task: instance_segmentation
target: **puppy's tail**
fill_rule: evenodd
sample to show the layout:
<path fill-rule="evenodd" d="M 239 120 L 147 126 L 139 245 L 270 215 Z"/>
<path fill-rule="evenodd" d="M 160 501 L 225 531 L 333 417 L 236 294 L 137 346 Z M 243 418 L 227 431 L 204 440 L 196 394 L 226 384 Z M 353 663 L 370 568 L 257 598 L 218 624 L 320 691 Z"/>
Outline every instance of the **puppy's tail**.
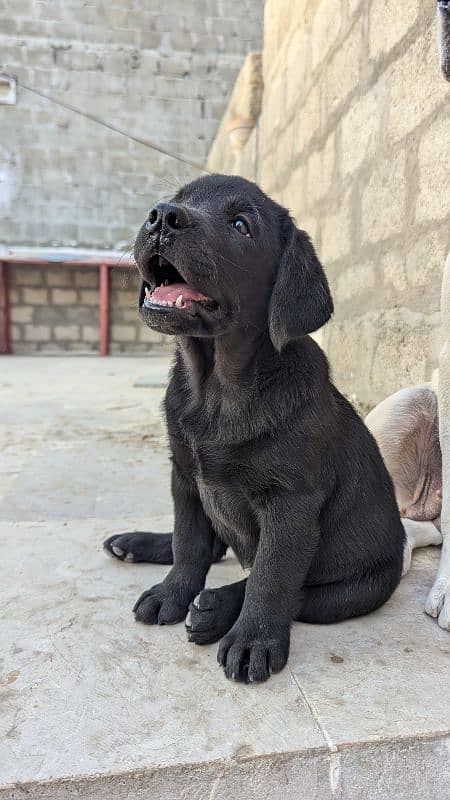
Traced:
<path fill-rule="evenodd" d="M 129 562 L 144 562 L 168 565 L 173 564 L 172 539 L 173 533 L 158 533 L 134 531 L 109 537 L 103 544 L 105 551 L 109 554 L 121 560 Z M 215 536 L 213 554 L 213 562 L 219 561 L 226 553 L 226 546 L 219 538 Z"/>

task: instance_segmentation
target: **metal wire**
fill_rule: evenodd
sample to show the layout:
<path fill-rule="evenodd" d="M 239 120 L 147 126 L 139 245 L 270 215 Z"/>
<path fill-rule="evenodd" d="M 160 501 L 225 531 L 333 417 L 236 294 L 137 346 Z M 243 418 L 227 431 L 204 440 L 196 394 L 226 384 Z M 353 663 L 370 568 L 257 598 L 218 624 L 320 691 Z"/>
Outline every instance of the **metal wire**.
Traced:
<path fill-rule="evenodd" d="M 207 174 L 211 174 L 209 170 L 197 163 L 172 152 L 149 140 L 134 135 L 112 124 L 97 116 L 56 98 L 40 90 L 29 86 L 14 76 L 8 75 L 3 73 L 5 77 L 15 80 L 17 84 L 27 91 L 38 96 L 43 99 L 102 126 L 136 143 L 153 150 L 167 157 L 171 158 Z"/>

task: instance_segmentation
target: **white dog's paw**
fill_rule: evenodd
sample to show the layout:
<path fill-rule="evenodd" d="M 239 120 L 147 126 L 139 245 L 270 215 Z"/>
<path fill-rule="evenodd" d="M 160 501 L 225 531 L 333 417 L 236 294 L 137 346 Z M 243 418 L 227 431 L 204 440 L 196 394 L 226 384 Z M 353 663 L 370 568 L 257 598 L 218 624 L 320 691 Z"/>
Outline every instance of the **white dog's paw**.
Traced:
<path fill-rule="evenodd" d="M 439 626 L 444 629 L 450 631 L 450 580 L 442 579 L 437 579 L 434 584 L 429 593 L 425 605 L 425 610 L 427 614 L 437 619 Z"/>

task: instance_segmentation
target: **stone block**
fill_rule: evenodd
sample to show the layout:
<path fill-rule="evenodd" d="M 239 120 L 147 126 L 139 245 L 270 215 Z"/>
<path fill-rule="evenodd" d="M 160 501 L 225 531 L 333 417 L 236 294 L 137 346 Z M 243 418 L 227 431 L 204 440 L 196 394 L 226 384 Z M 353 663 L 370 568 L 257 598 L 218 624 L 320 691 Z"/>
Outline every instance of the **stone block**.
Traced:
<path fill-rule="evenodd" d="M 82 328 L 81 339 L 82 337 L 83 342 L 92 343 L 97 343 L 99 339 L 99 332 L 98 327 L 93 326 L 89 325 L 83 325 Z"/>
<path fill-rule="evenodd" d="M 113 308 L 111 312 L 111 316 L 114 322 L 124 323 L 132 323 L 138 325 L 142 324 L 139 317 L 137 307 L 136 298 L 134 298 L 132 307 L 126 308 L 121 307 L 121 309 Z"/>
<path fill-rule="evenodd" d="M 36 287 L 41 287 L 44 283 L 42 271 L 40 269 L 33 266 L 28 267 L 20 265 L 13 267 L 14 271 L 13 280 L 17 286 Z"/>
<path fill-rule="evenodd" d="M 48 300 L 48 293 L 46 289 L 38 289 L 24 288 L 22 293 L 23 299 L 24 304 L 39 305 L 46 304 Z"/>
<path fill-rule="evenodd" d="M 160 74 L 169 76 L 170 77 L 190 78 L 191 60 L 189 56 L 170 55 L 172 56 L 161 57 L 159 60 L 159 70 Z"/>
<path fill-rule="evenodd" d="M 51 326 L 65 321 L 66 309 L 59 306 L 44 305 L 34 308 L 34 317 L 33 319 L 36 324 L 47 324 Z"/>
<path fill-rule="evenodd" d="M 193 35 L 188 31 L 171 31 L 169 39 L 171 48 L 176 51 L 180 51 L 191 52 L 194 48 L 193 46 L 194 42 Z"/>
<path fill-rule="evenodd" d="M 60 289 L 56 288 L 51 290 L 51 302 L 56 305 L 60 305 L 69 306 L 77 302 L 77 294 L 76 290 L 72 289 Z"/>
<path fill-rule="evenodd" d="M 366 54 L 363 50 L 363 20 L 361 19 L 356 22 L 348 36 L 335 52 L 327 68 L 326 77 L 326 98 L 328 115 L 334 112 L 339 105 L 344 102 L 350 92 L 358 86 L 360 80 L 362 65 L 362 60 L 366 58 Z"/>
<path fill-rule="evenodd" d="M 294 170 L 290 176 L 283 193 L 283 203 L 288 209 L 298 224 L 306 207 L 306 170 L 305 166 L 301 164 Z"/>
<path fill-rule="evenodd" d="M 98 317 L 97 309 L 96 311 L 90 306 L 84 306 L 78 302 L 72 306 L 68 306 L 63 309 L 59 306 L 55 306 L 55 309 L 63 311 L 63 319 L 64 323 L 74 323 L 79 325 L 84 324 L 92 324 L 96 322 Z"/>
<path fill-rule="evenodd" d="M 77 341 L 80 337 L 80 326 L 73 324 L 68 325 L 56 325 L 54 329 L 54 336 L 56 340 Z"/>
<path fill-rule="evenodd" d="M 95 352 L 97 349 L 91 342 L 91 344 L 81 341 L 71 341 L 66 343 L 65 348 L 66 349 L 71 352 L 76 352 L 81 354 L 93 351 Z"/>
<path fill-rule="evenodd" d="M 33 315 L 35 310 L 33 306 L 19 305 L 21 306 L 13 306 L 11 309 L 11 321 L 14 323 L 28 323 L 32 321 Z"/>
<path fill-rule="evenodd" d="M 406 190 L 405 161 L 405 152 L 401 150 L 387 159 L 376 163 L 375 168 L 363 192 L 362 203 L 362 227 L 363 241 L 374 242 L 380 241 L 402 230 L 405 222 Z"/>
<path fill-rule="evenodd" d="M 360 167 L 364 160 L 369 159 L 374 155 L 380 133 L 381 119 L 381 108 L 379 108 L 379 99 L 380 91 L 378 86 L 354 101 L 341 121 L 341 166 L 343 175 L 350 174 Z"/>
<path fill-rule="evenodd" d="M 449 250 L 448 229 L 442 227 L 425 234 L 412 242 L 406 253 L 405 260 L 405 267 L 411 286 L 421 290 L 420 295 L 423 300 L 424 293 L 427 299 L 427 307 L 439 310 L 441 282 L 445 261 Z"/>
<path fill-rule="evenodd" d="M 321 89 L 318 83 L 310 91 L 303 107 L 297 113 L 297 128 L 295 132 L 295 146 L 297 152 L 303 152 L 306 148 L 313 137 L 320 132 L 321 122 Z"/>
<path fill-rule="evenodd" d="M 348 396 L 353 393 L 352 401 L 367 397 L 370 391 L 369 382 L 369 376 L 372 354 L 372 330 L 371 321 L 361 317 L 354 319 L 350 318 L 344 320 L 335 318 L 324 328 L 324 346 L 332 368 L 333 379 L 340 390 Z"/>
<path fill-rule="evenodd" d="M 44 325 L 35 325 L 27 324 L 25 327 L 25 340 L 29 342 L 33 342 L 48 341 L 51 337 L 51 330 L 50 326 Z"/>
<path fill-rule="evenodd" d="M 311 35 L 312 70 L 316 69 L 326 58 L 333 44 L 335 43 L 340 32 L 342 15 L 341 14 L 341 4 L 340 0 L 320 0 L 316 5 L 316 10 L 312 20 Z"/>
<path fill-rule="evenodd" d="M 144 343 L 155 345 L 160 345 L 167 341 L 168 337 L 156 331 L 151 330 L 151 329 L 144 325 L 141 325 L 138 330 L 138 341 Z"/>
<path fill-rule="evenodd" d="M 436 108 L 449 97 L 449 88 L 445 81 L 436 79 L 436 39 L 434 26 L 427 29 L 392 66 L 390 72 L 390 96 L 388 133 L 392 141 L 397 141 L 410 133 Z"/>
<path fill-rule="evenodd" d="M 22 336 L 22 329 L 20 325 L 12 324 L 11 325 L 10 330 L 11 334 L 11 338 L 13 345 L 13 350 L 14 348 L 15 350 L 14 345 L 21 340 Z"/>
<path fill-rule="evenodd" d="M 425 315 L 411 312 L 406 309 L 397 309 L 392 312 L 381 312 L 375 321 L 374 330 L 376 343 L 370 377 L 375 397 L 386 396 L 405 386 L 423 383 L 427 378 L 427 363 L 431 345 L 432 327 Z"/>
<path fill-rule="evenodd" d="M 415 23 L 421 6 L 420 0 L 403 0 L 400 11 L 398 2 L 394 0 L 372 0 L 369 9 L 369 54 L 371 58 L 377 58 L 383 54 L 389 52 L 406 34 Z"/>
<path fill-rule="evenodd" d="M 132 290 L 125 288 L 120 291 L 114 291 L 111 296 L 111 304 L 114 308 L 119 309 L 125 308 L 126 309 L 136 309 L 137 305 L 138 295 L 138 289 Z"/>
<path fill-rule="evenodd" d="M 317 201 L 322 199 L 329 191 L 332 183 L 333 176 L 335 149 L 335 136 L 332 132 L 328 138 L 322 150 L 314 152 L 309 158 L 307 166 L 307 196 L 308 204 L 313 204 Z"/>
<path fill-rule="evenodd" d="M 262 104 L 262 113 L 268 122 L 273 135 L 282 125 L 284 120 L 284 98 L 286 87 L 283 74 L 274 75 L 273 81 L 266 89 L 263 95 Z"/>
<path fill-rule="evenodd" d="M 420 177 L 419 182 L 419 190 L 416 203 L 416 219 L 420 221 L 442 219 L 450 217 L 450 168 L 449 145 L 450 116 L 442 116 L 435 120 L 428 130 L 424 134 L 420 142 L 418 156 Z"/>
<path fill-rule="evenodd" d="M 381 263 L 381 268 L 383 276 L 383 282 L 386 287 L 391 287 L 398 292 L 405 292 L 408 286 L 407 276 L 405 266 L 405 256 L 403 251 L 399 251 L 395 249 L 389 251 L 382 256 Z"/>
<path fill-rule="evenodd" d="M 360 8 L 361 6 L 365 9 L 367 8 L 367 4 L 366 4 L 365 0 L 347 0 L 347 12 L 349 18 L 353 17 Z"/>
<path fill-rule="evenodd" d="M 275 173 L 278 177 L 284 173 L 289 173 L 291 168 L 292 161 L 294 153 L 294 136 L 295 132 L 293 126 L 288 124 L 284 128 L 279 134 L 276 141 L 276 153 L 274 161 Z"/>
<path fill-rule="evenodd" d="M 347 193 L 340 202 L 337 210 L 333 213 L 325 214 L 320 218 L 321 236 L 321 247 L 320 252 L 321 258 L 325 265 L 344 256 L 349 252 L 351 243 L 350 238 L 351 212 L 349 193 Z"/>
<path fill-rule="evenodd" d="M 52 287 L 65 288 L 73 286 L 73 277 L 69 268 L 64 269 L 59 267 L 51 268 L 45 271 L 46 286 Z"/>
<path fill-rule="evenodd" d="M 356 264 L 348 268 L 339 275 L 335 296 L 336 302 L 343 303 L 352 299 L 356 296 L 361 295 L 370 290 L 375 286 L 375 268 L 373 264 L 369 262 L 364 264 Z"/>
<path fill-rule="evenodd" d="M 294 33 L 289 42 L 286 52 L 285 59 L 287 79 L 286 92 L 286 114 L 289 118 L 298 107 L 306 93 L 309 86 L 310 79 L 309 60 L 310 56 L 309 43 L 309 39 L 305 34 L 304 27 L 299 27 Z"/>
<path fill-rule="evenodd" d="M 74 283 L 76 287 L 85 288 L 98 288 L 99 280 L 98 270 L 96 269 L 83 268 L 74 272 Z"/>
<path fill-rule="evenodd" d="M 128 324 L 113 324 L 111 327 L 111 337 L 112 341 L 119 342 L 132 342 L 136 340 L 136 326 Z"/>
<path fill-rule="evenodd" d="M 92 71 L 104 69 L 105 65 L 100 53 L 84 48 L 81 50 L 75 47 L 54 47 L 56 64 L 63 69 L 67 70 L 82 71 Z"/>
<path fill-rule="evenodd" d="M 79 293 L 80 295 L 80 303 L 83 305 L 94 306 L 98 306 L 99 302 L 99 292 L 95 289 L 81 289 Z"/>

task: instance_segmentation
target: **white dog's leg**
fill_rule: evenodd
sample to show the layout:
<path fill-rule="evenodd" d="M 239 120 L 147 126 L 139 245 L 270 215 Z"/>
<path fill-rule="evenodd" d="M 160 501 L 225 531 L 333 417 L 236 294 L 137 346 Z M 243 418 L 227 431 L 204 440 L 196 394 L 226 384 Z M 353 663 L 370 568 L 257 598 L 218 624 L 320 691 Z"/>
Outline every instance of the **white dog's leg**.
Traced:
<path fill-rule="evenodd" d="M 412 552 L 415 548 L 433 545 L 440 545 L 442 542 L 442 536 L 440 532 L 433 522 L 429 521 L 417 521 L 404 518 L 402 520 L 406 535 L 406 540 L 404 553 L 403 570 L 403 576 L 409 570 L 411 563 Z"/>
<path fill-rule="evenodd" d="M 438 623 L 442 628 L 450 631 L 450 542 L 447 534 L 443 540 L 443 545 L 440 563 L 436 579 L 428 595 L 425 606 L 426 613 L 433 617 L 438 619 Z"/>
<path fill-rule="evenodd" d="M 438 40 L 441 70 L 445 78 L 450 82 L 450 0 L 438 0 Z"/>
<path fill-rule="evenodd" d="M 427 599 L 425 609 L 428 614 L 438 619 L 439 626 L 450 631 L 450 253 L 444 271 L 441 298 L 441 317 L 443 344 L 439 361 L 439 377 L 438 398 L 439 420 L 439 435 L 442 454 L 442 493 L 441 529 L 443 540 L 443 545 L 440 563 L 436 579 Z"/>

